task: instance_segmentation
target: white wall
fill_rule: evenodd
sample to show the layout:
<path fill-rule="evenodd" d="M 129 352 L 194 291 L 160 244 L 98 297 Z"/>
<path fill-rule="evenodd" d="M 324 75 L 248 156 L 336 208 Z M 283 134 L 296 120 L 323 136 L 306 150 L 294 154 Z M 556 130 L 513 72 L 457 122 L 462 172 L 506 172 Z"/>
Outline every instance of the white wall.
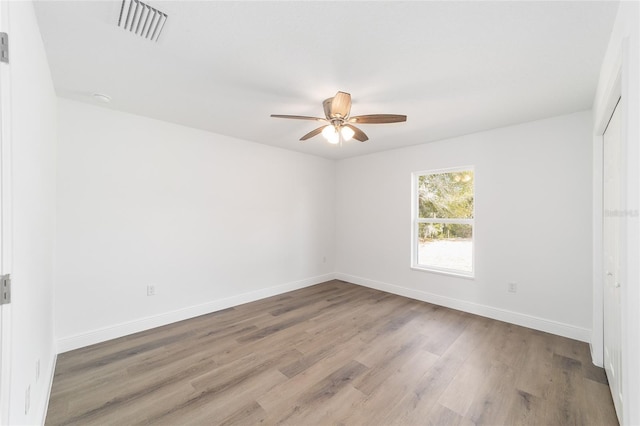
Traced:
<path fill-rule="evenodd" d="M 587 341 L 591 334 L 591 112 L 572 114 L 442 141 L 344 160 L 338 162 L 337 175 L 336 217 L 337 277 L 357 283 Z M 468 165 L 475 166 L 476 213 L 475 238 L 475 280 L 460 278 L 410 269 L 411 215 L 411 172 Z M 518 294 L 507 294 L 508 281 L 518 282 Z"/>
<path fill-rule="evenodd" d="M 52 300 L 54 227 L 58 232 L 56 257 L 56 334 L 62 351 L 328 279 L 334 270 L 350 281 L 585 340 L 591 327 L 591 265 L 590 114 L 585 112 L 339 162 L 337 168 L 333 162 L 70 101 L 59 100 L 58 176 L 56 180 L 56 101 L 31 2 L 10 2 L 13 187 L 13 280 L 10 424 L 33 424 L 42 422 L 55 357 Z M 410 172 L 460 165 L 476 166 L 476 279 L 470 280 L 410 270 Z M 623 43 L 627 45 L 630 75 L 638 75 L 638 3 L 623 1 L 603 68 L 594 107 L 597 115 L 603 108 L 602 97 Z M 638 204 L 638 80 L 629 79 L 625 84 L 628 101 L 627 133 L 631 142 L 629 199 Z M 627 310 L 636 321 L 640 305 L 637 261 L 639 233 L 637 222 L 631 224 L 628 275 L 631 281 Z M 639 329 L 628 329 L 628 359 L 638 359 Z M 638 364 L 631 363 L 627 371 L 636 384 L 627 397 L 637 396 Z M 630 424 L 639 423 L 638 404 L 628 404 Z M 506 281 L 518 281 L 519 294 L 507 295 Z M 24 414 L 26 386 L 31 387 L 31 410 Z M 158 295 L 147 298 L 145 285 L 156 284 Z M 40 379 L 35 378 L 35 362 L 40 360 Z M 555 211 L 540 206 L 553 204 Z M 56 228 L 56 182 L 58 187 Z"/>
<path fill-rule="evenodd" d="M 334 206 L 335 164 L 331 161 L 90 105 L 60 99 L 59 104 L 58 196 L 56 300 L 56 334 L 62 351 L 330 279 L 334 268 Z M 146 284 L 156 284 L 157 296 L 146 296 Z"/>
<path fill-rule="evenodd" d="M 53 333 L 53 252 L 55 221 L 55 185 L 56 99 L 42 42 L 31 2 L 9 2 L 10 72 L 12 174 L 11 178 L 13 233 L 12 270 L 13 292 L 12 296 L 10 345 L 11 359 L 9 424 L 38 424 L 43 422 L 48 398 L 49 386 L 55 361 L 55 349 Z M 25 414 L 25 392 L 30 385 L 30 410 Z M 36 363 L 40 360 L 40 377 L 36 379 Z"/>
<path fill-rule="evenodd" d="M 600 163 L 602 156 L 602 134 L 613 109 L 612 94 L 621 94 L 622 116 L 622 136 L 626 152 L 626 212 L 640 211 L 640 64 L 640 6 L 638 2 L 621 1 L 607 50 L 602 65 L 593 107 L 594 115 L 593 141 L 594 157 L 594 199 L 599 202 L 594 203 L 594 224 L 593 317 L 592 355 L 596 364 L 602 365 L 603 360 L 602 275 L 602 246 L 601 229 L 602 212 L 601 195 L 602 169 Z M 640 426 L 640 328 L 640 234 L 640 219 L 636 213 L 621 217 L 626 227 L 626 257 L 621 261 L 622 281 L 622 350 L 623 404 L 622 423 Z"/>

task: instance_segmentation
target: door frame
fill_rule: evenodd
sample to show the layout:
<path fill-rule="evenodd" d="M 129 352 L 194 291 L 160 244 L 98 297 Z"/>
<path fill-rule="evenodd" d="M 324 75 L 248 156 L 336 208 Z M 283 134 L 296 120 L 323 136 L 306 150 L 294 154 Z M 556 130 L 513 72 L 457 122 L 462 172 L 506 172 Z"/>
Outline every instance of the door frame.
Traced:
<path fill-rule="evenodd" d="M 637 311 L 640 306 L 640 269 L 636 264 L 639 253 L 640 233 L 637 212 L 640 195 L 640 180 L 637 169 L 640 165 L 640 151 L 631 141 L 630 132 L 637 133 L 637 129 L 631 127 L 630 99 L 638 95 L 631 92 L 636 83 L 630 80 L 638 77 L 631 74 L 630 39 L 625 36 L 619 46 L 616 63 L 609 74 L 609 80 L 600 104 L 596 106 L 594 120 L 593 171 L 593 324 L 591 347 L 593 363 L 603 367 L 604 349 L 603 332 L 604 280 L 603 250 L 603 201 L 602 197 L 603 173 L 603 134 L 619 98 L 622 107 L 621 124 L 621 143 L 626 154 L 626 174 L 622 177 L 626 184 L 625 191 L 621 194 L 624 198 L 623 202 L 626 207 L 624 219 L 627 227 L 625 254 L 621 268 L 621 334 L 622 374 L 623 412 L 619 413 L 621 424 L 637 422 L 640 417 L 640 409 L 636 406 L 640 391 L 638 383 L 640 376 L 640 369 L 635 360 L 640 356 L 640 315 Z"/>
<path fill-rule="evenodd" d="M 613 75 L 607 87 L 604 98 L 605 106 L 594 119 L 593 164 L 593 258 L 593 316 L 592 335 L 590 345 L 593 364 L 602 367 L 604 366 L 604 287 L 603 283 L 604 273 L 604 243 L 603 239 L 604 209 L 603 191 L 604 179 L 603 155 L 604 143 L 604 134 L 610 119 L 620 99 L 621 104 L 624 100 L 621 97 L 621 56 L 619 56 Z M 621 140 L 622 145 L 627 140 Z"/>
<path fill-rule="evenodd" d="M 11 215 L 12 211 L 11 178 L 11 147 L 10 114 L 11 100 L 10 68 L 8 63 L 0 63 L 0 274 L 7 274 L 12 272 L 12 224 Z M 10 411 L 11 353 L 11 304 L 6 305 L 0 305 L 0 425 L 9 425 Z M 9 33 L 9 2 L 0 0 L 0 31 Z"/>

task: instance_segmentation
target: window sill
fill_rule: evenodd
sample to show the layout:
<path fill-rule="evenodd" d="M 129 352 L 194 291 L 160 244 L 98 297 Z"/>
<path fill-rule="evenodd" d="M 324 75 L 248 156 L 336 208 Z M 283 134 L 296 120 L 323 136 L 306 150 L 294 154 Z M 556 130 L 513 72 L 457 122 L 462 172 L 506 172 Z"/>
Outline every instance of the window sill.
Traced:
<path fill-rule="evenodd" d="M 432 268 L 421 266 L 416 265 L 412 265 L 411 268 L 413 270 L 424 272 L 432 273 L 460 278 L 468 279 L 471 280 L 475 280 L 475 275 L 473 272 L 469 273 L 461 272 L 462 271 L 449 270 Z"/>

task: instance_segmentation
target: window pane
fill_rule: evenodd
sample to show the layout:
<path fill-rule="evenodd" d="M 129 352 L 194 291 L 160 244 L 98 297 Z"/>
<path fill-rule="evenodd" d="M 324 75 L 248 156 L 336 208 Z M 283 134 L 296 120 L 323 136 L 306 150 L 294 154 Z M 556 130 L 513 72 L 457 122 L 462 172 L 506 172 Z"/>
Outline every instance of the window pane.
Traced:
<path fill-rule="evenodd" d="M 419 223 L 418 248 L 418 264 L 422 266 L 451 269 L 463 272 L 472 272 L 472 225 L 463 224 Z"/>
<path fill-rule="evenodd" d="M 474 175 L 472 170 L 441 173 L 422 175 L 418 177 L 418 196 L 419 218 L 461 218 L 468 219 L 473 218 L 473 210 L 474 194 L 473 187 Z"/>

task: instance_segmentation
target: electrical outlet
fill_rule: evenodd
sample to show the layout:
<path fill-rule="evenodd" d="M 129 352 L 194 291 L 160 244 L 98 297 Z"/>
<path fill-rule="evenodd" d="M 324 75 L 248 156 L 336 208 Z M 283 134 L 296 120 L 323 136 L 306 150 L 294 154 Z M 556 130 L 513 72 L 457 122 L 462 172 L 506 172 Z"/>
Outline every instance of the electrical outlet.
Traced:
<path fill-rule="evenodd" d="M 515 282 L 509 282 L 508 284 L 507 291 L 510 293 L 517 293 L 517 283 Z"/>
<path fill-rule="evenodd" d="M 26 390 L 25 393 L 25 414 L 26 416 L 29 412 L 30 408 L 30 385 L 29 385 Z"/>
<path fill-rule="evenodd" d="M 156 289 L 155 285 L 151 284 L 147 285 L 147 296 L 152 296 L 156 295 Z"/>
<path fill-rule="evenodd" d="M 326 263 L 326 256 L 323 256 L 322 261 L 323 259 L 323 263 Z"/>
<path fill-rule="evenodd" d="M 40 376 L 40 362 L 39 358 L 36 362 L 35 367 L 35 373 L 36 381 L 38 381 Z"/>

